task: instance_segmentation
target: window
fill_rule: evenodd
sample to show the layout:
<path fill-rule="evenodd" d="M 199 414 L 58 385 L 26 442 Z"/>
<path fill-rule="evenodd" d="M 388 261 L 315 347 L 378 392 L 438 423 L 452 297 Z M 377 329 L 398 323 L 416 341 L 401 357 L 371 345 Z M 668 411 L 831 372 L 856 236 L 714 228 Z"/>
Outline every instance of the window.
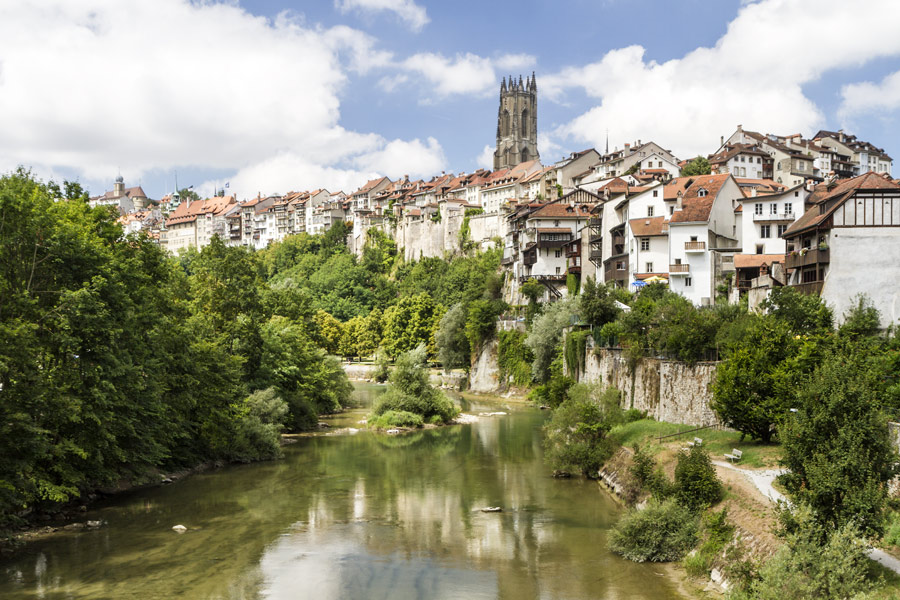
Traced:
<path fill-rule="evenodd" d="M 698 197 L 703 197 L 707 196 L 708 192 L 705 188 L 700 188 L 698 191 Z"/>
<path fill-rule="evenodd" d="M 653 271 L 653 263 L 651 262 L 647 262 L 645 265 L 645 272 L 650 273 L 654 272 Z"/>
<path fill-rule="evenodd" d="M 770 204 L 770 214 L 773 215 L 777 215 L 778 213 L 778 205 L 777 203 L 774 203 Z"/>
<path fill-rule="evenodd" d="M 653 217 L 654 215 L 654 207 L 652 206 L 648 206 L 647 211 L 647 216 L 649 217 Z"/>
<path fill-rule="evenodd" d="M 787 201 L 784 205 L 784 213 L 788 215 L 792 214 L 792 203 Z M 796 191 L 795 194 L 797 193 Z"/>
<path fill-rule="evenodd" d="M 761 158 L 759 157 L 758 156 L 756 160 L 757 164 L 761 164 Z"/>
<path fill-rule="evenodd" d="M 560 221 L 559 220 L 555 220 L 554 223 L 554 227 L 559 227 L 560 223 Z"/>
<path fill-rule="evenodd" d="M 669 207 L 669 215 L 673 215 L 674 211 L 674 207 L 675 206 L 671 205 Z"/>
<path fill-rule="evenodd" d="M 798 161 L 797 166 L 798 171 L 804 171 L 805 169 L 805 162 L 801 161 Z"/>
<path fill-rule="evenodd" d="M 692 278 L 690 277 L 685 277 L 685 287 L 692 287 Z"/>
<path fill-rule="evenodd" d="M 654 197 L 658 197 L 658 190 L 653 190 L 653 192 L 652 196 Z"/>
<path fill-rule="evenodd" d="M 746 160 L 745 156 L 741 155 L 743 156 L 738 157 L 740 158 L 740 162 L 746 162 Z"/>
<path fill-rule="evenodd" d="M 764 245 L 762 244 L 757 244 L 756 247 L 756 254 L 763 254 L 764 252 Z"/>
<path fill-rule="evenodd" d="M 560 267 L 556 267 L 555 270 L 555 274 L 558 275 L 560 274 Z"/>
<path fill-rule="evenodd" d="M 770 225 L 761 225 L 760 228 L 760 238 L 765 239 L 769 238 L 771 237 L 770 232 Z"/>
<path fill-rule="evenodd" d="M 641 238 L 640 243 L 640 250 L 643 251 L 649 251 L 650 247 L 650 239 L 648 238 Z"/>
<path fill-rule="evenodd" d="M 658 167 L 661 168 L 663 167 L 663 163 L 662 161 L 658 161 Z"/>
<path fill-rule="evenodd" d="M 561 256 L 561 250 L 556 250 L 555 253 L 555 258 L 560 258 Z"/>
<path fill-rule="evenodd" d="M 762 215 L 763 213 L 763 204 L 761 203 L 756 203 L 754 206 L 754 214 L 757 215 Z"/>
<path fill-rule="evenodd" d="M 777 226 L 777 235 L 778 237 L 782 237 L 785 232 L 787 228 L 787 225 L 781 224 Z"/>

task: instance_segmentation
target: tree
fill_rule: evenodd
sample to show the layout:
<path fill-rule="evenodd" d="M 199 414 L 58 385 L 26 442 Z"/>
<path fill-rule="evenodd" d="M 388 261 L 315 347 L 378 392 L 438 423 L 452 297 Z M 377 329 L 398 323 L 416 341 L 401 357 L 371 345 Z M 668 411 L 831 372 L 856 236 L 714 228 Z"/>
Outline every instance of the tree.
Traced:
<path fill-rule="evenodd" d="M 719 364 L 713 388 L 713 408 L 726 425 L 754 438 L 768 442 L 775 431 L 775 425 L 789 414 L 789 409 L 795 406 L 795 390 L 802 372 L 798 370 L 801 366 L 797 359 L 803 351 L 810 352 L 811 348 L 804 349 L 805 345 L 816 343 L 797 338 L 785 322 L 774 319 L 761 319 L 751 326 L 743 341 L 733 349 L 729 357 Z"/>
<path fill-rule="evenodd" d="M 699 155 L 687 163 L 681 170 L 681 175 L 686 177 L 689 176 L 693 176 L 710 174 L 711 170 L 709 160 Z"/>
<path fill-rule="evenodd" d="M 856 297 L 854 306 L 844 314 L 843 321 L 838 331 L 839 335 L 850 338 L 855 340 L 864 337 L 869 337 L 877 335 L 880 329 L 880 313 L 874 306 L 869 298 L 863 294 Z"/>
<path fill-rule="evenodd" d="M 177 192 L 178 197 L 183 201 L 188 201 L 192 202 L 197 201 L 201 201 L 202 199 L 199 194 L 194 191 L 192 186 L 187 188 L 183 188 Z"/>
<path fill-rule="evenodd" d="M 560 354 L 562 335 L 564 328 L 570 326 L 577 307 L 577 300 L 570 298 L 566 298 L 549 305 L 540 316 L 536 318 L 529 333 L 525 343 L 531 350 L 535 357 L 532 369 L 535 380 L 545 382 L 549 379 L 550 371 L 550 365 L 554 357 Z"/>
<path fill-rule="evenodd" d="M 498 299 L 480 299 L 470 303 L 466 325 L 466 335 L 471 349 L 478 352 L 485 341 L 492 339 L 496 332 L 497 319 L 507 307 L 506 303 Z"/>
<path fill-rule="evenodd" d="M 871 345 L 843 342 L 829 352 L 815 371 L 799 388 L 796 413 L 782 423 L 780 431 L 784 454 L 783 462 L 788 471 L 783 477 L 785 487 L 793 500 L 810 506 L 816 519 L 828 528 L 839 528 L 848 523 L 855 523 L 866 537 L 879 536 L 883 531 L 883 517 L 888 495 L 888 483 L 898 472 L 898 457 L 891 441 L 886 418 L 882 410 L 885 400 L 885 381 L 873 366 Z"/>
<path fill-rule="evenodd" d="M 442 365 L 445 372 L 449 372 L 452 368 L 469 368 L 471 351 L 468 337 L 466 335 L 466 322 L 467 316 L 465 308 L 460 302 L 450 308 L 441 319 L 439 328 L 435 338 L 438 351 L 438 358 Z"/>
<path fill-rule="evenodd" d="M 362 317 L 357 316 L 344 323 L 343 322 L 341 340 L 339 346 L 339 354 L 347 359 L 351 359 L 361 355 L 360 349 L 360 342 L 366 323 L 366 319 Z"/>
<path fill-rule="evenodd" d="M 594 327 L 600 327 L 616 318 L 621 311 L 617 305 L 615 299 L 606 285 L 597 283 L 593 277 L 588 277 L 582 287 L 579 303 L 579 309 L 583 320 L 588 324 Z"/>
<path fill-rule="evenodd" d="M 530 327 L 539 311 L 538 301 L 544 294 L 545 288 L 540 282 L 535 279 L 527 279 L 520 287 L 520 291 L 528 300 L 528 305 L 526 311 L 526 326 Z"/>
<path fill-rule="evenodd" d="M 812 294 L 803 294 L 791 286 L 782 286 L 773 288 L 770 295 L 762 304 L 765 311 L 777 319 L 786 323 L 794 333 L 802 335 L 820 335 L 832 332 L 833 322 L 833 313 L 819 296 Z"/>
<path fill-rule="evenodd" d="M 432 424 L 448 423 L 454 419 L 459 411 L 448 397 L 429 383 L 429 372 L 425 366 L 426 348 L 421 344 L 412 351 L 401 353 L 390 376 L 391 387 L 378 398 L 373 409 L 373 415 L 378 418 L 386 413 L 411 413 Z"/>
<path fill-rule="evenodd" d="M 316 311 L 313 317 L 313 321 L 315 325 L 315 339 L 318 345 L 330 354 L 338 354 L 342 338 L 344 333 L 342 324 L 334 317 L 321 309 Z"/>
<path fill-rule="evenodd" d="M 443 312 L 426 292 L 413 296 L 402 297 L 397 303 L 386 310 L 384 316 L 384 331 L 383 346 L 390 356 L 396 357 L 403 353 L 414 349 L 420 345 L 430 349 L 432 356 L 434 352 L 433 330 L 440 321 Z"/>

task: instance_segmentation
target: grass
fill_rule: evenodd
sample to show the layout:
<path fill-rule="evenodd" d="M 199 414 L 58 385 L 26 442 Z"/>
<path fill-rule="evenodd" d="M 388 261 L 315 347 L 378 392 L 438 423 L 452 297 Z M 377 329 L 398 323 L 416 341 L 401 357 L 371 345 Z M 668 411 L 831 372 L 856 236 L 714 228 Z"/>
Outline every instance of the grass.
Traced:
<path fill-rule="evenodd" d="M 878 581 L 882 582 L 865 598 L 875 600 L 887 600 L 900 598 L 900 575 L 889 569 L 874 561 L 870 561 L 868 577 L 870 581 Z"/>
<path fill-rule="evenodd" d="M 702 438 L 704 447 L 714 460 L 725 460 L 724 454 L 729 453 L 735 448 L 740 449 L 743 453 L 740 465 L 751 468 L 769 468 L 778 466 L 778 461 L 781 455 L 781 447 L 776 443 L 764 443 L 747 439 L 740 441 L 741 436 L 739 432 L 711 428 L 658 440 L 659 437 L 695 429 L 693 426 L 668 423 L 647 419 L 644 419 L 616 427 L 609 433 L 620 445 L 630 447 L 637 444 L 655 454 L 661 450 L 683 447 L 695 437 Z"/>

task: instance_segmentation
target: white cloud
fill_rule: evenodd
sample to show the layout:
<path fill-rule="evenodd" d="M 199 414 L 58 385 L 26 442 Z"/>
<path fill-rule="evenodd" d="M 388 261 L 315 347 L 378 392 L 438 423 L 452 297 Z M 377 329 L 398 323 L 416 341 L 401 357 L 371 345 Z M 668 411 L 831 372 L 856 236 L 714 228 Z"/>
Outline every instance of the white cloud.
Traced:
<path fill-rule="evenodd" d="M 417 4 L 412 0 L 335 0 L 335 6 L 343 13 L 354 11 L 373 13 L 386 11 L 395 13 L 398 17 L 409 25 L 413 31 L 420 31 L 430 20 L 425 9 Z"/>
<path fill-rule="evenodd" d="M 821 110 L 803 93 L 802 86 L 819 78 L 827 70 L 857 66 L 876 57 L 900 54 L 900 38 L 893 33 L 900 16 L 900 5 L 891 0 L 873 0 L 864 11 L 849 10 L 844 0 L 817 0 L 813 8 L 810 2 L 786 0 L 764 0 L 744 5 L 713 48 L 699 48 L 678 59 L 661 63 L 645 60 L 643 47 L 635 46 L 609 51 L 600 61 L 541 78 L 541 92 L 550 99 L 561 100 L 569 88 L 582 88 L 587 95 L 600 100 L 599 104 L 553 132 L 556 137 L 586 142 L 600 148 L 605 142 L 607 128 L 611 139 L 620 144 L 650 137 L 684 157 L 714 151 L 721 135 L 730 135 L 739 122 L 749 129 L 775 133 L 813 132 L 824 120 Z M 851 35 L 826 35 L 827 31 L 864 32 Z"/>
<path fill-rule="evenodd" d="M 150 171 L 164 171 L 180 166 L 238 172 L 232 183 L 273 191 L 363 181 L 370 173 L 354 165 L 376 168 L 391 164 L 404 149 L 410 152 L 409 160 L 435 165 L 444 157 L 438 143 L 393 142 L 375 134 L 349 131 L 340 126 L 340 94 L 347 81 L 344 68 L 363 72 L 390 63 L 391 54 L 375 50 L 375 41 L 363 33 L 344 27 L 328 29 L 307 26 L 302 19 L 285 13 L 273 20 L 251 15 L 235 3 L 194 2 L 187 0 L 49 0 L 37 3 L 24 0 L 0 2 L 0 171 L 22 164 L 34 166 L 38 172 L 70 171 L 89 181 L 108 180 L 120 170 L 130 182 Z"/>
<path fill-rule="evenodd" d="M 495 148 L 494 146 L 486 145 L 476 159 L 477 164 L 477 168 L 493 169 L 493 163 Z"/>
<path fill-rule="evenodd" d="M 838 112 L 842 120 L 846 121 L 860 115 L 875 113 L 885 113 L 900 108 L 900 70 L 884 77 L 880 83 L 864 82 L 846 85 L 841 89 L 842 102 Z"/>
<path fill-rule="evenodd" d="M 430 176 L 441 170 L 446 161 L 442 148 L 435 138 L 429 137 L 424 144 L 417 138 L 411 141 L 395 140 L 390 142 L 381 150 L 367 154 L 358 158 L 354 161 L 357 166 L 364 171 L 384 174 L 392 178 L 396 178 L 405 174 L 422 177 Z"/>
<path fill-rule="evenodd" d="M 436 53 L 420 53 L 411 56 L 397 65 L 400 69 L 417 74 L 428 82 L 428 89 L 439 96 L 462 95 L 484 95 L 494 92 L 499 86 L 500 77 L 496 69 L 520 69 L 534 64 L 534 57 L 526 54 L 502 55 L 494 59 L 479 56 L 471 53 L 459 54 L 452 58 Z"/>

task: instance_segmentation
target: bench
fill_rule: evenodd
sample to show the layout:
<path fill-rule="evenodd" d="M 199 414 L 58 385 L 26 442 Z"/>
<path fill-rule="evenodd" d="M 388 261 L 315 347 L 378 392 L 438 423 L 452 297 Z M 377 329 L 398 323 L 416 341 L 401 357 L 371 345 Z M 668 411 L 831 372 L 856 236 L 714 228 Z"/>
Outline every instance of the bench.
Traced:
<path fill-rule="evenodd" d="M 729 459 L 732 463 L 740 460 L 742 456 L 742 451 L 734 448 L 730 454 L 724 454 L 725 457 Z"/>
<path fill-rule="evenodd" d="M 693 441 L 691 441 L 687 442 L 687 447 L 681 449 L 686 450 L 690 450 L 690 448 L 694 447 L 698 447 L 702 446 L 702 444 L 703 440 L 701 438 L 695 437 Z"/>

